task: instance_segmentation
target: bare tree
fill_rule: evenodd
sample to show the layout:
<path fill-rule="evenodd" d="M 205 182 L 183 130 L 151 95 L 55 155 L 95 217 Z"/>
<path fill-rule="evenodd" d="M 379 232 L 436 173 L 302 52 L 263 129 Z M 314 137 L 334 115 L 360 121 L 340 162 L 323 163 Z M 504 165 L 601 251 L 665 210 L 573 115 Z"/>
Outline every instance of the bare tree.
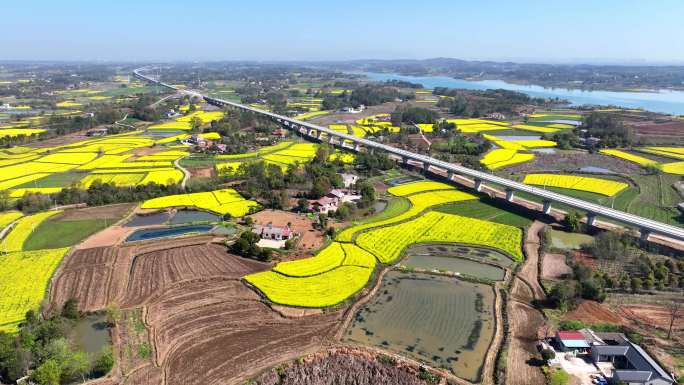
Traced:
<path fill-rule="evenodd" d="M 672 332 L 675 320 L 676 320 L 682 316 L 684 316 L 684 302 L 678 300 L 674 300 L 670 301 L 667 306 L 669 318 L 669 327 L 668 331 L 667 338 L 670 339 Z"/>

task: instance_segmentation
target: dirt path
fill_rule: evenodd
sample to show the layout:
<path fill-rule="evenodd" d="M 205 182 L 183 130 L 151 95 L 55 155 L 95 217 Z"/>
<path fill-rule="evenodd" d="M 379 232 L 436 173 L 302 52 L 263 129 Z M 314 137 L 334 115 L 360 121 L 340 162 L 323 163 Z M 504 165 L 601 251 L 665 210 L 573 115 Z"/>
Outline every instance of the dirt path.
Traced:
<path fill-rule="evenodd" d="M 546 380 L 540 369 L 529 364 L 530 360 L 537 358 L 536 343 L 539 337 L 539 331 L 545 323 L 542 313 L 533 307 L 533 300 L 545 300 L 545 293 L 538 280 L 539 268 L 539 250 L 540 244 L 539 233 L 544 227 L 544 223 L 536 221 L 531 224 L 527 232 L 524 247 L 526 259 L 522 267 L 513 280 L 508 309 L 510 341 L 507 356 L 506 384 L 512 385 L 543 384 Z"/>

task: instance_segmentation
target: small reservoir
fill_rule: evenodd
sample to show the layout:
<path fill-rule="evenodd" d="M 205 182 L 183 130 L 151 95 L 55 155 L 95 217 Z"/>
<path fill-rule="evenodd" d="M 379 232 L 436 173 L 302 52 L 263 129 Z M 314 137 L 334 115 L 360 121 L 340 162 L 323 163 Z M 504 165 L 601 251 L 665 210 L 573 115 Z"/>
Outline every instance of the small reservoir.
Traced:
<path fill-rule="evenodd" d="M 182 226 L 165 228 L 147 229 L 142 229 L 136 231 L 126 238 L 126 242 L 139 241 L 160 238 L 172 237 L 192 233 L 205 233 L 210 231 L 215 226 L 211 225 L 191 225 L 187 226 Z"/>

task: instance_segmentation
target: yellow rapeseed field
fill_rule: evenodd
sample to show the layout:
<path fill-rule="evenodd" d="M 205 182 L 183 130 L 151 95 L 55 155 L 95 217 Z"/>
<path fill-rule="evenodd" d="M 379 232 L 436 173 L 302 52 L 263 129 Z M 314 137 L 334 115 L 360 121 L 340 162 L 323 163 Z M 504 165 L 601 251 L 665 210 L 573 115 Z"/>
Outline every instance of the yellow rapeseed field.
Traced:
<path fill-rule="evenodd" d="M 61 211 L 54 210 L 56 211 L 47 211 L 25 216 L 19 219 L 9 233 L 0 243 L 0 251 L 5 252 L 11 252 L 22 251 L 24 243 L 35 229 L 45 220 L 54 215 L 61 213 Z"/>
<path fill-rule="evenodd" d="M 570 189 L 591 192 L 607 196 L 613 196 L 629 187 L 627 183 L 599 178 L 570 175 L 546 174 L 530 174 L 525 176 L 524 183 L 527 184 Z"/>
<path fill-rule="evenodd" d="M 46 293 L 49 282 L 55 270 L 59 265 L 68 248 L 33 251 L 22 251 L 14 252 L 0 256 L 0 332 L 15 332 L 29 310 L 37 310 Z"/>
<path fill-rule="evenodd" d="M 644 157 L 629 153 L 625 151 L 613 149 L 601 149 L 600 153 L 611 156 L 627 160 L 638 164 L 642 166 L 656 166 L 659 162 Z"/>

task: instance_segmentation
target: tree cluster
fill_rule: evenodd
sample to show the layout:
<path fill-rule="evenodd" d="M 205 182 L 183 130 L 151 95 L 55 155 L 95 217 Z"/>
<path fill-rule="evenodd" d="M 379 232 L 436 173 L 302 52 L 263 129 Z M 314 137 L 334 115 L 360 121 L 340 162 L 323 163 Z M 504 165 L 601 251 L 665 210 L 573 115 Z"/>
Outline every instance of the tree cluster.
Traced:
<path fill-rule="evenodd" d="M 18 334 L 12 334 L 0 332 L 0 383 L 8 383 L 13 382 L 31 372 L 30 378 L 34 383 L 42 385 L 52 385 L 69 384 L 103 376 L 110 371 L 114 363 L 111 348 L 106 346 L 98 355 L 90 355 L 83 351 L 74 348 L 68 338 L 76 323 L 81 316 L 78 310 L 78 302 L 74 299 L 70 299 L 64 304 L 61 313 L 46 319 L 41 319 L 37 313 L 32 310 L 26 314 L 26 319 L 20 326 Z"/>
<path fill-rule="evenodd" d="M 624 147 L 632 144 L 635 138 L 633 130 L 628 126 L 618 117 L 612 114 L 593 111 L 593 112 L 583 117 L 583 123 L 582 128 L 587 130 L 587 134 L 601 139 L 600 145 L 604 147 Z"/>

